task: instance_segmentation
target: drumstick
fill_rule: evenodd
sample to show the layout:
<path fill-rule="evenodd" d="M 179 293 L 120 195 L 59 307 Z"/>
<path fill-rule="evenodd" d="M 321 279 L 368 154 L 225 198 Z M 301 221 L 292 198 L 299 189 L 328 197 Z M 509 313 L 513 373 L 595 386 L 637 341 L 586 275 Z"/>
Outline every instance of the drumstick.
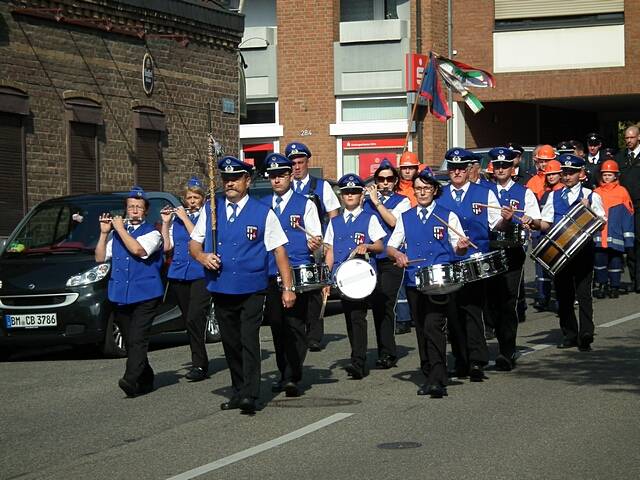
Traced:
<path fill-rule="evenodd" d="M 486 208 L 499 209 L 503 208 L 502 206 L 490 205 L 486 204 L 476 203 L 476 205 Z M 524 213 L 526 211 L 519 209 L 513 209 L 514 212 L 520 213 Z"/>
<path fill-rule="evenodd" d="M 318 237 L 316 236 L 318 235 L 314 235 L 307 230 L 299 224 L 296 224 L 296 228 L 300 229 L 302 231 L 308 236 L 312 238 Z"/>
<path fill-rule="evenodd" d="M 473 248 L 478 249 L 477 245 L 476 245 L 465 235 L 450 225 L 437 215 L 434 213 L 431 214 L 440 222 L 459 236 L 465 238 L 469 241 L 469 243 Z"/>
<path fill-rule="evenodd" d="M 410 260 L 409 261 L 408 259 L 407 264 L 418 263 L 423 262 L 427 260 L 426 258 L 418 258 Z"/>
<path fill-rule="evenodd" d="M 327 291 L 323 289 L 322 292 L 322 304 L 319 316 L 319 320 L 324 318 L 324 314 L 326 307 L 329 294 L 329 291 Z"/>

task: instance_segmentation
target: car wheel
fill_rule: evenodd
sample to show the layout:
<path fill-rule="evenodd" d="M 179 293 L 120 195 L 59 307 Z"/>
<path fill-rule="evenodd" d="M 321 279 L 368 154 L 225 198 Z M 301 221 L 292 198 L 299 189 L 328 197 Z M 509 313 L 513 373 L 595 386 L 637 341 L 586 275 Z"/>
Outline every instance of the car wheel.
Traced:
<path fill-rule="evenodd" d="M 109 318 L 105 334 L 105 338 L 101 346 L 101 349 L 104 356 L 118 358 L 126 357 L 127 353 L 122 332 L 114 319 L 113 314 Z"/>
<path fill-rule="evenodd" d="M 213 302 L 211 302 L 207 315 L 207 319 L 206 332 L 205 339 L 206 343 L 215 343 L 220 342 L 221 338 L 219 327 L 215 314 Z"/>

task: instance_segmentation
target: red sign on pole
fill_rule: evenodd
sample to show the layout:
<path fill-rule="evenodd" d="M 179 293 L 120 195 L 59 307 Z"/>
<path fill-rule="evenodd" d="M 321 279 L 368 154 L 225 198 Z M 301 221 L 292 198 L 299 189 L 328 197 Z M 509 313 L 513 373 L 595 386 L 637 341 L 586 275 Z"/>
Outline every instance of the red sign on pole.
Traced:
<path fill-rule="evenodd" d="M 428 56 L 422 54 L 410 53 L 406 55 L 406 90 L 410 92 L 414 92 L 418 90 L 421 84 L 428 62 Z"/>

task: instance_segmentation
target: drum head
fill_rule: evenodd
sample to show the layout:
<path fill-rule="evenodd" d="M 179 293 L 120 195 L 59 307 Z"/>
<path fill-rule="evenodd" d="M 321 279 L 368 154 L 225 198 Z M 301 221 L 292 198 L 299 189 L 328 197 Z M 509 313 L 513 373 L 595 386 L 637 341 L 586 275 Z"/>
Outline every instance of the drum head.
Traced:
<path fill-rule="evenodd" d="M 377 281 L 377 276 L 375 271 L 369 263 L 361 259 L 352 259 L 346 261 L 339 266 L 335 273 L 335 285 L 342 295 L 350 299 L 359 300 L 365 298 L 371 294 L 375 288 Z"/>

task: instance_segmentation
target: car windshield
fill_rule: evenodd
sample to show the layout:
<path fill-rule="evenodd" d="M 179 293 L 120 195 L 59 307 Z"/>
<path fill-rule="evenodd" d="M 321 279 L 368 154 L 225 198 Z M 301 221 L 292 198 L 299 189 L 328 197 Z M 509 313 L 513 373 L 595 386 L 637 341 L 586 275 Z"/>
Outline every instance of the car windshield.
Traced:
<path fill-rule="evenodd" d="M 106 198 L 86 199 L 68 199 L 45 203 L 38 206 L 30 212 L 25 223 L 10 237 L 3 256 L 12 256 L 36 254 L 53 254 L 82 251 L 90 254 L 94 251 L 100 232 L 98 218 L 102 213 L 109 212 L 112 216 L 119 215 L 124 215 L 123 197 L 114 195 Z M 161 221 L 159 211 L 168 202 L 163 199 L 151 199 L 150 208 L 146 221 L 159 226 Z"/>

